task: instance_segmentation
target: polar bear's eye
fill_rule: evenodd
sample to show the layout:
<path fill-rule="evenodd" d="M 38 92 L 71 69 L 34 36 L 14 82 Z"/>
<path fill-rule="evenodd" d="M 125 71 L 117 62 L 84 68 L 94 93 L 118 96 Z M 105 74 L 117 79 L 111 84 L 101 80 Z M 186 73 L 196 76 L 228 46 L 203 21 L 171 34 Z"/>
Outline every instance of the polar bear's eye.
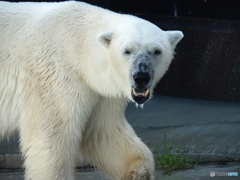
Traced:
<path fill-rule="evenodd" d="M 154 50 L 154 55 L 160 55 L 161 53 L 161 51 L 159 50 Z"/>
<path fill-rule="evenodd" d="M 125 49 L 124 52 L 125 55 L 130 55 L 131 53 L 132 52 L 128 49 Z"/>

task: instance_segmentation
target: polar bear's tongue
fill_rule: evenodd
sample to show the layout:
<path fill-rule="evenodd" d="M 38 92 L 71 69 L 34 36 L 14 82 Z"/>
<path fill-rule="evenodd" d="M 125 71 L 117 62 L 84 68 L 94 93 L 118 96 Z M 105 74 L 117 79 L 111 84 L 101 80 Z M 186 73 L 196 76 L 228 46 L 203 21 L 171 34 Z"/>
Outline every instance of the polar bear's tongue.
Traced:
<path fill-rule="evenodd" d="M 149 89 L 140 91 L 141 90 L 133 89 L 132 90 L 132 97 L 135 102 L 139 104 L 143 104 L 147 99 L 148 101 L 149 96 L 150 92 L 149 94 L 150 90 Z"/>

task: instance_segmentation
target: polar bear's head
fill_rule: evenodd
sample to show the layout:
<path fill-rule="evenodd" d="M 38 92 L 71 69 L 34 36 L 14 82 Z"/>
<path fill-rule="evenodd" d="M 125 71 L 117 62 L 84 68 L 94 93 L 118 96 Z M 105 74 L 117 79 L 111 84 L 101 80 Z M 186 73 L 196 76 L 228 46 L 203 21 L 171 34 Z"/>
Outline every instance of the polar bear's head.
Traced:
<path fill-rule="evenodd" d="M 98 35 L 98 40 L 102 46 L 106 49 L 107 58 L 114 70 L 114 74 L 113 76 L 118 83 L 120 88 L 128 98 L 134 101 L 138 104 L 142 104 L 150 98 L 154 87 L 167 70 L 173 58 L 174 53 L 174 49 L 178 42 L 182 39 L 183 35 L 181 31 L 164 31 L 147 21 L 135 18 L 137 19 L 120 23 L 117 28 L 112 30 L 103 32 Z"/>

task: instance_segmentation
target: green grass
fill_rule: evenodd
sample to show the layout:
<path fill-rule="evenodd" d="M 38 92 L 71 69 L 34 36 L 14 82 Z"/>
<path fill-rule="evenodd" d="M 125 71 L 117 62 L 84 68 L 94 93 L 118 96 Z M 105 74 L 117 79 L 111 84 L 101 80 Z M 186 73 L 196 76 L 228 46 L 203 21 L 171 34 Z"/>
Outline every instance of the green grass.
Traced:
<path fill-rule="evenodd" d="M 155 163 L 157 169 L 163 170 L 163 174 L 167 175 L 171 175 L 171 172 L 175 170 L 186 169 L 192 168 L 197 166 L 198 162 L 199 161 L 189 162 L 188 151 L 187 149 L 181 147 L 173 148 L 173 146 L 169 143 L 167 142 L 166 135 L 164 137 L 164 145 L 161 149 L 159 146 L 150 146 L 150 148 L 152 151 L 154 155 Z"/>

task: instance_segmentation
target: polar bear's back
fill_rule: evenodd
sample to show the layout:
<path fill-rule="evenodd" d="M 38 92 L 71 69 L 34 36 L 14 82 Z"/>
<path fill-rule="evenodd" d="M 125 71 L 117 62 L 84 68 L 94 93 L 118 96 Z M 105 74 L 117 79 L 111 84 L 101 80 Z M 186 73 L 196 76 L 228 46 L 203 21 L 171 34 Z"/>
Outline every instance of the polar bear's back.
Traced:
<path fill-rule="evenodd" d="M 58 3 L 45 3 L 47 2 L 41 3 L 28 2 L 14 3 L 0 1 L 0 29 L 2 33 L 3 28 L 7 28 L 9 26 L 16 28 L 18 25 L 20 29 L 23 25 L 30 25 L 35 23 L 33 22 L 40 23 L 38 20 L 42 18 L 56 14 L 57 10 L 60 14 L 60 10 L 65 8 L 65 9 L 73 3 L 68 2 Z M 85 3 L 79 3 L 77 4 L 81 4 L 82 7 Z"/>
<path fill-rule="evenodd" d="M 4 2 L 0 2 L 0 43 L 5 46 L 11 41 L 9 40 L 17 42 L 14 38 L 16 37 L 20 37 L 20 35 L 23 39 L 24 37 L 30 30 L 35 22 L 37 23 L 35 19 L 39 18 L 42 15 L 48 11 L 55 6 L 56 6 L 55 3 L 16 3 Z"/>
<path fill-rule="evenodd" d="M 94 8 L 98 8 L 97 6 L 93 6 L 83 2 L 68 1 L 64 2 L 28 2 L 14 3 L 2 1 L 0 1 L 0 13 L 1 15 L 5 15 L 9 13 L 13 13 L 8 15 L 21 15 L 26 14 L 36 16 L 43 13 L 51 11 L 55 9 L 62 9 L 75 6 L 75 7 L 80 6 L 84 10 Z"/>
<path fill-rule="evenodd" d="M 50 29 L 55 32 L 53 35 L 56 36 L 56 32 L 63 30 L 59 28 L 60 26 L 64 28 L 66 32 L 72 33 L 68 28 L 75 26 L 75 30 L 79 30 L 80 34 L 84 31 L 90 31 L 87 26 L 91 26 L 92 29 L 106 28 L 106 24 L 110 24 L 109 22 L 115 23 L 117 22 L 112 20 L 117 13 L 112 12 L 99 7 L 87 4 L 88 3 L 71 1 L 56 3 L 35 3 L 31 2 L 17 3 L 13 3 L 0 1 L 0 41 L 2 45 L 4 40 L 8 41 L 8 38 L 14 39 L 13 35 L 24 38 L 25 34 L 34 33 L 40 33 L 36 31 L 45 31 Z M 99 23 L 104 23 L 104 25 L 100 25 Z M 100 17 L 103 20 L 105 21 L 100 21 Z M 84 27 L 80 25 L 84 23 Z M 107 20 L 111 17 L 110 21 Z"/>
<path fill-rule="evenodd" d="M 47 2 L 40 3 L 28 2 L 14 3 L 2 1 L 0 1 L 0 8 L 1 12 L 7 11 L 12 12 L 10 11 L 15 12 L 23 12 L 28 13 L 26 12 L 37 10 L 41 10 L 43 8 L 47 8 L 51 6 L 56 6 L 54 5 L 58 3 L 45 3 Z M 26 11 L 27 10 L 29 11 Z"/>
<path fill-rule="evenodd" d="M 25 23 L 28 19 L 28 22 L 31 18 L 36 17 L 45 11 L 46 12 L 55 7 L 56 6 L 55 3 L 31 3 L 27 2 L 17 3 L 13 3 L 0 1 L 0 26 L 6 26 L 6 24 L 11 24 L 13 25 L 12 21 L 14 20 L 19 23 L 20 23 L 25 20 Z M 14 24 L 15 26 L 18 24 Z"/>

